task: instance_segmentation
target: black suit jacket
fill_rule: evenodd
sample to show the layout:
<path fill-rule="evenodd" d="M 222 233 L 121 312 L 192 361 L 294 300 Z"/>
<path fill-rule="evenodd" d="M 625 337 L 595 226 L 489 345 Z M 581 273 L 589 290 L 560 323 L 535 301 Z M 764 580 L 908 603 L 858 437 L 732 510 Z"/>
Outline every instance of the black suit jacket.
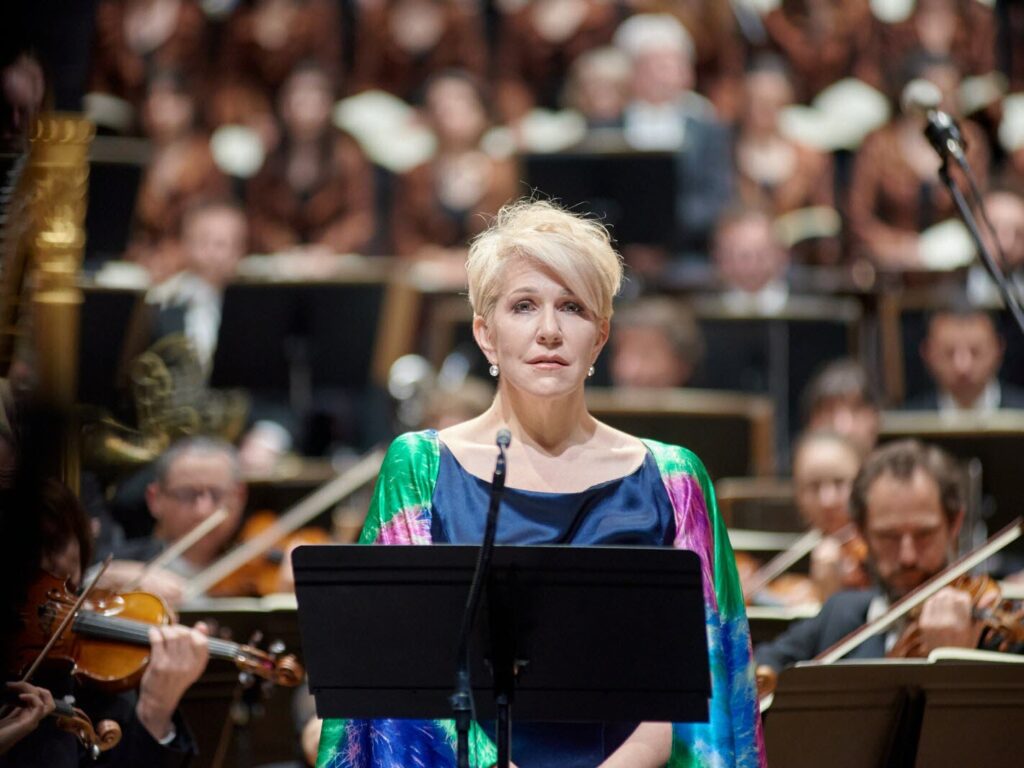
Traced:
<path fill-rule="evenodd" d="M 1004 381 L 1000 381 L 1001 396 L 999 405 L 999 409 L 1024 409 L 1024 389 Z M 903 410 L 910 411 L 937 411 L 939 408 L 938 391 L 933 389 L 907 400 L 903 406 Z"/>
<path fill-rule="evenodd" d="M 753 654 L 758 665 L 765 664 L 778 671 L 797 662 L 810 660 L 839 641 L 866 622 L 867 611 L 871 600 L 881 593 L 875 589 L 845 591 L 835 594 L 825 603 L 817 616 L 793 625 L 773 641 L 758 645 Z M 885 656 L 884 633 L 868 639 L 844 658 L 880 658 Z"/>

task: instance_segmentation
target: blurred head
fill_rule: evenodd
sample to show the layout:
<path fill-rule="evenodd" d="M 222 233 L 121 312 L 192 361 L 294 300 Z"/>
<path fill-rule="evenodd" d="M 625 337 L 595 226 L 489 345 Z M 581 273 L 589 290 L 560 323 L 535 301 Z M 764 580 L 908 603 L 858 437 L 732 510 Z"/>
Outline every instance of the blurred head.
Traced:
<path fill-rule="evenodd" d="M 502 208 L 492 226 L 472 241 L 467 262 L 470 301 L 474 310 L 474 335 L 488 361 L 500 367 L 499 387 L 511 386 L 536 395 L 565 395 L 581 386 L 607 338 L 613 298 L 621 284 L 622 268 L 619 255 L 612 249 L 607 231 L 595 221 L 569 213 L 546 201 L 521 201 Z"/>
<path fill-rule="evenodd" d="M 947 454 L 935 447 L 912 439 L 883 446 L 869 456 L 855 479 L 850 499 L 851 514 L 868 546 L 869 565 L 890 597 L 894 599 L 901 597 L 943 569 L 951 558 L 962 521 L 964 505 L 959 470 Z"/>
<path fill-rule="evenodd" d="M 785 107 L 793 103 L 795 96 L 790 76 L 784 62 L 779 58 L 771 56 L 763 56 L 755 61 L 744 77 L 744 99 L 743 128 L 757 134 L 773 133 L 778 130 L 779 113 Z"/>
<path fill-rule="evenodd" d="M 616 315 L 611 341 L 611 375 L 614 386 L 635 387 L 682 387 L 689 381 L 703 354 L 703 339 L 695 318 L 689 307 L 682 301 L 661 297 L 643 299 L 619 308 Z"/>
<path fill-rule="evenodd" d="M 937 108 L 954 115 L 959 114 L 959 100 L 958 91 L 962 77 L 960 71 L 954 61 L 944 54 L 937 54 L 916 50 L 905 59 L 901 68 L 893 68 L 902 75 L 900 81 L 894 92 L 901 102 L 906 100 L 908 91 L 912 88 L 921 88 L 915 81 L 923 81 L 936 87 L 935 95 L 938 99 Z M 920 122 L 922 118 L 909 113 L 910 119 Z M 902 113 L 907 117 L 908 111 L 903 108 Z"/>
<path fill-rule="evenodd" d="M 192 93 L 186 86 L 181 76 L 177 72 L 163 71 L 154 75 L 149 82 L 146 96 L 142 108 L 142 123 L 146 135 L 158 144 L 166 143 L 181 136 L 187 135 L 193 127 L 195 118 L 195 103 Z"/>
<path fill-rule="evenodd" d="M 74 585 L 80 584 L 83 571 L 92 561 L 93 539 L 89 518 L 80 501 L 67 486 L 55 480 L 48 480 L 43 484 L 40 500 L 40 530 L 42 546 L 40 568 L 62 579 L 70 579 Z"/>
<path fill-rule="evenodd" d="M 877 442 L 880 422 L 880 411 L 878 401 L 865 369 L 854 359 L 839 359 L 825 365 L 810 382 L 802 395 L 802 408 L 805 427 L 811 431 L 826 430 L 835 432 L 845 437 L 865 456 L 874 448 Z"/>
<path fill-rule="evenodd" d="M 632 99 L 652 104 L 660 104 L 672 102 L 695 86 L 694 57 L 694 45 L 691 35 L 675 16 L 668 14 L 636 14 L 623 22 L 615 33 L 614 45 L 628 55 L 632 63 Z"/>
<path fill-rule="evenodd" d="M 279 97 L 279 113 L 286 132 L 292 141 L 302 142 L 315 140 L 321 137 L 330 125 L 332 108 L 334 103 L 334 87 L 328 74 L 318 65 L 311 63 L 305 63 L 296 67 L 282 85 Z"/>
<path fill-rule="evenodd" d="M 727 287 L 755 294 L 772 282 L 784 277 L 789 264 L 789 254 L 776 233 L 772 219 L 767 212 L 755 208 L 739 207 L 728 211 L 721 216 L 714 233 L 712 254 L 719 276 Z"/>
<path fill-rule="evenodd" d="M 185 252 L 186 268 L 213 286 L 223 289 L 235 275 L 239 263 L 246 254 L 248 245 L 248 223 L 243 211 L 235 203 L 228 201 L 201 202 L 185 213 L 182 224 L 182 242 Z"/>
<path fill-rule="evenodd" d="M 483 93 L 478 83 L 467 73 L 453 70 L 441 73 L 431 78 L 425 86 L 424 112 L 436 134 L 442 147 L 476 147 L 490 123 Z"/>
<path fill-rule="evenodd" d="M 940 392 L 948 393 L 960 407 L 972 407 L 990 383 L 995 380 L 1002 362 L 1005 345 L 996 328 L 992 317 L 984 311 L 964 306 L 933 313 L 929 321 L 927 335 L 920 348 L 921 355 Z"/>
<path fill-rule="evenodd" d="M 985 194 L 985 204 L 1000 247 L 1006 259 L 1001 266 L 1007 271 L 1020 270 L 1024 265 L 1024 195 L 1008 189 L 994 189 Z M 983 228 L 983 233 L 995 258 L 1000 259 L 998 249 L 992 248 L 991 238 L 988 237 L 987 228 Z"/>
<path fill-rule="evenodd" d="M 590 126 L 615 125 L 621 121 L 623 111 L 629 99 L 631 72 L 631 62 L 629 56 L 617 48 L 607 46 L 586 51 L 575 59 L 569 72 L 565 96 L 566 105 L 582 113 Z"/>
<path fill-rule="evenodd" d="M 156 480 L 148 486 L 146 493 L 147 505 L 156 523 L 155 536 L 168 543 L 178 540 L 221 506 L 229 512 L 226 520 L 189 549 L 184 556 L 194 564 L 205 565 L 213 560 L 232 536 L 240 521 L 246 498 L 246 490 L 242 480 L 236 451 L 230 444 L 210 438 L 200 437 L 185 439 L 173 445 L 156 461 Z"/>
<path fill-rule="evenodd" d="M 848 506 L 851 488 L 861 462 L 861 455 L 857 447 L 846 438 L 834 431 L 811 431 L 801 437 L 794 448 L 792 469 L 795 498 L 799 513 L 808 525 L 828 535 L 834 534 L 850 521 Z"/>

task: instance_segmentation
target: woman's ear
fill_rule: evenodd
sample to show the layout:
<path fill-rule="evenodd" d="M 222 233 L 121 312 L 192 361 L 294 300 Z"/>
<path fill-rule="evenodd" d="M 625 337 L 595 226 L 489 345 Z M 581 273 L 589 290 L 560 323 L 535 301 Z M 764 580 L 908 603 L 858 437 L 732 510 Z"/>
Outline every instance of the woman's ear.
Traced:
<path fill-rule="evenodd" d="M 599 326 L 599 334 L 595 342 L 595 347 L 592 362 L 596 360 L 609 338 L 610 334 L 610 322 L 607 318 L 600 321 Z"/>
<path fill-rule="evenodd" d="M 480 315 L 474 314 L 473 321 L 473 335 L 478 346 L 491 365 L 497 362 L 495 354 L 494 346 L 486 320 Z"/>

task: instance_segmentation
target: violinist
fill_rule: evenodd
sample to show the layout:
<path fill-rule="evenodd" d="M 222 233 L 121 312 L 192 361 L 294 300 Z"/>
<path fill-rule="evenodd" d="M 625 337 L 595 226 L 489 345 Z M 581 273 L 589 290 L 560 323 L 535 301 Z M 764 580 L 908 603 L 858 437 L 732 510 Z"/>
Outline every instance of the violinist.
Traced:
<path fill-rule="evenodd" d="M 842 434 L 857 446 L 864 457 L 876 447 L 880 427 L 881 413 L 879 402 L 866 370 L 859 362 L 851 358 L 839 358 L 824 365 L 805 388 L 801 396 L 801 406 L 805 428 L 811 430 L 830 430 Z"/>
<path fill-rule="evenodd" d="M 885 612 L 889 605 L 942 570 L 951 558 L 963 518 L 964 504 L 958 469 L 948 455 L 936 447 L 912 439 L 885 445 L 869 455 L 853 483 L 850 499 L 851 515 L 867 546 L 867 565 L 876 583 L 869 589 L 840 591 L 829 599 L 816 617 L 792 626 L 775 640 L 755 648 L 755 661 L 777 672 L 794 662 L 810 660 L 862 625 Z M 970 594 L 948 586 L 924 603 L 918 622 L 920 650 L 925 654 L 938 647 L 977 647 L 981 633 L 973 618 Z M 903 628 L 898 625 L 891 632 L 870 638 L 848 654 L 850 658 L 876 658 L 885 656 L 899 638 Z"/>
<path fill-rule="evenodd" d="M 176 709 L 184 693 L 199 677 L 205 668 L 208 656 L 205 628 L 199 625 L 193 629 L 177 625 L 152 627 L 149 633 L 150 658 L 137 692 L 114 695 L 78 687 L 65 671 L 40 668 L 34 679 L 58 696 L 74 695 L 77 704 L 95 719 L 108 718 L 121 724 L 123 735 L 120 744 L 102 756 L 97 763 L 88 757 L 71 734 L 61 731 L 49 720 L 44 721 L 0 758 L 0 766 L 16 768 L 35 766 L 61 768 L 79 765 L 173 767 L 186 765 L 196 752 L 195 743 Z M 88 562 L 92 547 L 87 516 L 78 499 L 65 486 L 50 480 L 43 489 L 39 515 L 44 548 L 38 563 L 43 569 L 77 584 L 81 576 L 81 563 Z"/>
<path fill-rule="evenodd" d="M 862 460 L 856 444 L 837 432 L 820 430 L 807 433 L 798 441 L 793 454 L 793 482 L 797 509 L 807 525 L 822 532 L 825 537 L 811 552 L 810 577 L 822 602 L 840 589 L 867 586 L 868 581 L 863 562 L 863 543 L 851 524 L 848 506 L 852 484 Z"/>
<path fill-rule="evenodd" d="M 161 585 L 151 590 L 159 593 L 172 605 L 180 601 L 184 580 L 213 562 L 228 543 L 238 527 L 247 496 L 246 486 L 242 479 L 238 456 L 234 448 L 225 442 L 207 437 L 193 437 L 176 442 L 156 460 L 155 478 L 146 489 L 146 505 L 155 522 L 155 528 L 150 536 L 127 540 L 114 549 L 115 560 L 104 575 L 103 587 L 121 587 L 137 578 L 143 566 L 221 507 L 228 512 L 226 519 L 177 558 L 167 564 L 167 569 L 178 577 L 164 578 Z"/>

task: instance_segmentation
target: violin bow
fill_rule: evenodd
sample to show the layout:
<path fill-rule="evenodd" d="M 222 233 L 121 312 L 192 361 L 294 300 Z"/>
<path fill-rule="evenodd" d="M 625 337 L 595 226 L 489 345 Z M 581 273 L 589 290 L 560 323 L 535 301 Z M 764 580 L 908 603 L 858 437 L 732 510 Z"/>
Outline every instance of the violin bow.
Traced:
<path fill-rule="evenodd" d="M 887 629 L 909 612 L 923 603 L 950 583 L 1014 541 L 1024 533 L 1022 517 L 1018 517 L 1011 523 L 974 550 L 964 555 L 944 570 L 934 576 L 896 602 L 881 616 L 867 623 L 815 657 L 812 661 L 821 664 L 830 664 L 840 659 L 867 639 Z"/>
<path fill-rule="evenodd" d="M 146 574 L 156 569 L 164 567 L 177 558 L 211 531 L 227 518 L 229 513 L 225 507 L 220 506 L 214 512 L 195 526 L 187 533 L 154 558 L 144 565 L 136 577 L 123 587 L 121 591 L 128 592 L 137 588 Z"/>
<path fill-rule="evenodd" d="M 246 563 L 269 549 L 286 535 L 300 527 L 328 507 L 339 502 L 373 480 L 377 475 L 384 457 L 384 451 L 378 448 L 367 454 L 354 465 L 338 476 L 304 498 L 282 515 L 276 523 L 244 544 L 231 551 L 194 576 L 188 583 L 184 597 L 186 601 L 203 594 L 214 585 Z"/>
<path fill-rule="evenodd" d="M 803 534 L 785 550 L 777 554 L 755 572 L 743 590 L 745 600 L 749 600 L 772 581 L 785 572 L 815 548 L 824 538 L 822 533 L 816 529 L 811 529 Z"/>

